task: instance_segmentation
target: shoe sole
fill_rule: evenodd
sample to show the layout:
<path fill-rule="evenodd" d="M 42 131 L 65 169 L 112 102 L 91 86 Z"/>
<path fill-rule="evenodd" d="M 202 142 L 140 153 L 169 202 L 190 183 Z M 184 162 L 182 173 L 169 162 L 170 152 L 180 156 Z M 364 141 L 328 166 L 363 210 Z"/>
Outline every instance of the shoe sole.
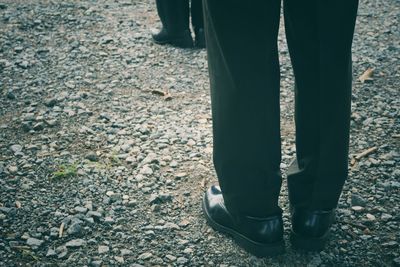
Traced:
<path fill-rule="evenodd" d="M 319 238 L 309 238 L 299 235 L 292 231 L 291 232 L 290 237 L 290 241 L 293 248 L 297 250 L 309 251 L 313 251 L 318 252 L 323 250 L 328 239 L 329 235 L 329 231 L 323 236 Z"/>
<path fill-rule="evenodd" d="M 185 43 L 187 41 L 180 39 L 171 39 L 164 41 L 159 41 L 153 38 L 152 38 L 154 43 L 158 44 L 159 45 L 171 45 L 180 48 L 192 48 L 194 47 L 193 43 L 189 44 Z"/>
<path fill-rule="evenodd" d="M 261 257 L 275 256 L 284 253 L 285 247 L 284 240 L 269 244 L 265 244 L 253 241 L 254 240 L 249 239 L 243 235 L 236 231 L 230 228 L 224 226 L 220 224 L 213 220 L 207 211 L 204 203 L 204 199 L 203 197 L 202 207 L 203 211 L 206 216 L 207 221 L 210 226 L 215 230 L 228 235 L 232 237 L 238 245 L 248 252 L 258 257 L 263 258 Z"/>

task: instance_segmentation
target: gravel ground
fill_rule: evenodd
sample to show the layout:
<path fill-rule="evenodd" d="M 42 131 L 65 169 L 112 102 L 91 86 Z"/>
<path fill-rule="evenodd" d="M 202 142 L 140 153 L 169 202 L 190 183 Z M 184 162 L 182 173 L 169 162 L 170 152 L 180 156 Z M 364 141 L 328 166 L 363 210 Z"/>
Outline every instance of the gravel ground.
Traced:
<path fill-rule="evenodd" d="M 0 266 L 295 266 L 400 266 L 400 200 L 399 139 L 400 35 L 399 26 L 400 2 L 396 0 L 361 0 L 354 45 L 354 84 L 350 157 L 351 165 L 350 176 L 341 198 L 331 240 L 324 252 L 303 254 L 292 250 L 288 241 L 286 254 L 274 258 L 258 259 L 238 248 L 232 240 L 211 230 L 206 224 L 200 209 L 200 199 L 205 188 L 216 181 L 211 159 L 212 145 L 210 105 L 206 55 L 205 50 L 183 50 L 152 44 L 150 34 L 160 26 L 152 0 L 84 0 L 80 1 L 42 0 L 2 0 L 0 7 Z M 293 78 L 282 28 L 279 39 L 282 77 L 281 86 L 283 173 L 295 155 L 293 116 Z M 286 235 L 290 230 L 286 186 L 283 186 L 281 202 L 284 212 Z M 370 68 L 374 69 L 372 77 L 362 82 L 357 78 Z"/>

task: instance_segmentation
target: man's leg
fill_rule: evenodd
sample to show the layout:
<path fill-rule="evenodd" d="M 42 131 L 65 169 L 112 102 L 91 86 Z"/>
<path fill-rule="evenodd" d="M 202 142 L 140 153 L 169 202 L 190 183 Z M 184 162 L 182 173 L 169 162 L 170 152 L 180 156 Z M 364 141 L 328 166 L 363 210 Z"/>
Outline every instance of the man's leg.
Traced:
<path fill-rule="evenodd" d="M 278 205 L 278 197 L 281 185 L 280 166 L 279 81 L 279 67 L 277 45 L 280 11 L 280 0 L 239 1 L 223 0 L 209 0 L 204 2 L 205 24 L 211 89 L 214 146 L 214 164 L 222 191 L 217 187 L 213 186 L 205 193 L 202 204 L 206 218 L 211 226 L 217 230 L 230 234 L 241 247 L 255 255 L 261 257 L 279 254 L 284 251 L 282 212 Z"/>
<path fill-rule="evenodd" d="M 288 177 L 292 205 L 303 204 L 316 209 L 330 209 L 335 208 L 344 182 L 347 177 L 351 88 L 351 47 L 357 9 L 357 0 L 345 0 L 325 2 L 313 1 L 306 3 L 293 0 L 285 0 L 285 22 L 287 38 L 296 82 L 296 107 L 295 111 L 296 129 L 297 162 L 300 173 Z"/>
<path fill-rule="evenodd" d="M 358 2 L 357 0 L 321 1 L 300 2 L 295 0 L 285 0 L 284 4 L 286 33 L 296 81 L 296 107 L 295 111 L 297 160 L 292 167 L 292 171 L 288 176 L 288 183 L 290 203 L 294 210 L 292 220 L 293 237 L 291 242 L 307 249 L 322 249 L 333 219 L 333 210 L 336 206 L 348 173 L 348 156 L 351 90 L 351 47 Z"/>
<path fill-rule="evenodd" d="M 257 217 L 262 217 L 281 212 L 278 206 L 278 197 L 281 185 L 280 166 L 281 155 L 280 148 L 279 95 L 279 67 L 277 45 L 277 38 L 280 14 L 280 0 L 240 1 L 210 0 L 205 2 L 206 35 L 210 77 L 212 108 L 214 148 L 214 164 L 227 208 L 232 212 Z"/>
<path fill-rule="evenodd" d="M 157 34 L 153 35 L 153 39 L 155 43 L 160 44 L 170 44 L 174 46 L 184 48 L 188 48 L 193 47 L 193 41 L 190 33 L 189 24 L 189 0 L 156 0 L 157 10 L 164 28 Z"/>
<path fill-rule="evenodd" d="M 192 0 L 191 3 L 191 19 L 193 28 L 195 35 L 195 46 L 199 48 L 205 48 L 204 23 L 203 15 L 202 0 Z"/>

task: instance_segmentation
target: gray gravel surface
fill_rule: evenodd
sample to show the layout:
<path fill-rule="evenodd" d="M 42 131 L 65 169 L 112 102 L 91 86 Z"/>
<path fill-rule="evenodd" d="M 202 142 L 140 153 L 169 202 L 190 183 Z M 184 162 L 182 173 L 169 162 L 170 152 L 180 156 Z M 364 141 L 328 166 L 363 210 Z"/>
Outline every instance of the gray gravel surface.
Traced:
<path fill-rule="evenodd" d="M 400 266 L 400 237 L 399 102 L 400 72 L 399 68 L 400 42 L 399 24 L 400 4 L 398 0 L 361 0 L 354 45 L 354 82 L 350 155 L 351 166 L 350 175 L 338 207 L 337 222 L 333 228 L 331 241 L 323 252 L 306 254 L 293 251 L 287 241 L 287 253 L 276 258 L 258 259 L 238 248 L 232 240 L 210 229 L 201 213 L 200 200 L 205 188 L 216 181 L 211 159 L 212 145 L 210 105 L 206 55 L 205 50 L 184 50 L 152 44 L 150 33 L 160 26 L 152 0 L 87 0 L 77 1 L 1 0 L 0 8 L 0 266 L 285 266 Z M 281 87 L 283 174 L 295 155 L 293 117 L 293 78 L 282 28 L 279 39 L 282 78 Z M 282 191 L 286 237 L 290 230 L 286 186 Z M 356 79 L 370 67 L 374 75 L 363 83 Z"/>

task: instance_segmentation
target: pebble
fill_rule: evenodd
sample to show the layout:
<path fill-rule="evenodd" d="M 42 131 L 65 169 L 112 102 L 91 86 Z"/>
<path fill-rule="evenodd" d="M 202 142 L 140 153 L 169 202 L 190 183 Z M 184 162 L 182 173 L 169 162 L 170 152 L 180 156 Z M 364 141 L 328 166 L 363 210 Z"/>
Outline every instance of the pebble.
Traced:
<path fill-rule="evenodd" d="M 89 153 L 84 157 L 87 159 L 93 162 L 97 162 L 99 159 L 96 153 L 95 152 L 91 152 Z"/>
<path fill-rule="evenodd" d="M 28 240 L 26 242 L 28 246 L 35 247 L 40 247 L 44 242 L 45 241 L 34 238 L 28 238 Z"/>
<path fill-rule="evenodd" d="M 182 265 L 184 265 L 188 263 L 189 261 L 187 258 L 183 257 L 179 257 L 178 259 L 177 257 L 176 263 Z"/>
<path fill-rule="evenodd" d="M 376 219 L 377 218 L 373 215 L 368 213 L 369 214 L 366 214 L 367 219 L 370 221 L 375 221 Z"/>
<path fill-rule="evenodd" d="M 101 254 L 108 253 L 109 251 L 109 247 L 107 246 L 102 245 L 98 247 L 98 253 Z"/>
<path fill-rule="evenodd" d="M 167 254 L 165 257 L 171 262 L 175 261 L 177 258 L 174 256 Z"/>
<path fill-rule="evenodd" d="M 85 213 L 89 210 L 87 209 L 89 208 L 83 207 L 78 206 L 73 209 L 78 213 Z"/>
<path fill-rule="evenodd" d="M 355 206 L 351 207 L 352 210 L 356 212 L 361 212 L 365 209 L 363 207 L 359 206 Z"/>
<path fill-rule="evenodd" d="M 357 194 L 353 193 L 351 197 L 351 202 L 352 206 L 358 206 L 365 207 L 365 206 L 367 202 L 364 198 Z"/>
<path fill-rule="evenodd" d="M 385 213 L 384 212 L 381 216 L 381 220 L 386 222 L 387 221 L 391 220 L 393 217 L 392 215 Z"/>
<path fill-rule="evenodd" d="M 76 248 L 81 247 L 86 245 L 86 241 L 82 239 L 75 239 L 68 241 L 65 245 L 65 247 L 70 248 Z"/>
<path fill-rule="evenodd" d="M 114 256 L 114 258 L 118 263 L 123 264 L 125 262 L 123 257 L 119 256 Z"/>
<path fill-rule="evenodd" d="M 126 256 L 133 255 L 133 252 L 131 250 L 127 249 L 121 249 L 120 254 L 121 252 L 121 256 Z"/>
<path fill-rule="evenodd" d="M 49 248 L 46 254 L 46 257 L 53 257 L 57 256 L 57 255 L 56 251 L 50 248 L 50 250 Z"/>
<path fill-rule="evenodd" d="M 141 254 L 140 254 L 138 258 L 140 260 L 147 260 L 151 258 L 153 256 L 152 253 L 148 252 L 146 252 Z"/>
<path fill-rule="evenodd" d="M 11 151 L 15 154 L 20 153 L 22 150 L 22 146 L 17 144 L 16 144 L 14 145 L 13 145 L 10 147 Z"/>
<path fill-rule="evenodd" d="M 82 228 L 81 223 L 73 222 L 75 223 L 73 223 L 68 227 L 67 232 L 69 235 L 73 235 L 77 236 L 81 235 L 82 231 Z"/>

